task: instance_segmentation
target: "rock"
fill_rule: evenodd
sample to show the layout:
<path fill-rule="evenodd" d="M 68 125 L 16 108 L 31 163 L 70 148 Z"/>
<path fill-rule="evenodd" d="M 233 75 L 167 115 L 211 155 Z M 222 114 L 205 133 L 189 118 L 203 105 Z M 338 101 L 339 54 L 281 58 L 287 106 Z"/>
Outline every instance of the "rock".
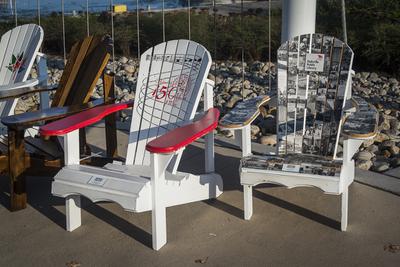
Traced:
<path fill-rule="evenodd" d="M 240 67 L 236 66 L 234 66 L 230 68 L 230 71 L 236 75 L 242 74 L 240 73 L 242 72 Z"/>
<path fill-rule="evenodd" d="M 373 144 L 370 146 L 365 150 L 371 151 L 369 152 L 375 153 L 379 151 L 379 147 L 376 145 Z"/>
<path fill-rule="evenodd" d="M 372 170 L 379 172 L 383 172 L 389 169 L 390 166 L 388 162 L 377 161 L 373 163 Z"/>
<path fill-rule="evenodd" d="M 369 151 L 363 150 L 365 151 L 361 151 L 357 153 L 355 157 L 357 160 L 368 161 L 369 161 L 375 156 L 374 153 L 373 153 Z"/>
<path fill-rule="evenodd" d="M 228 108 L 233 108 L 238 101 L 242 100 L 242 97 L 238 95 L 234 94 L 234 96 L 233 94 L 227 103 L 226 106 Z"/>
<path fill-rule="evenodd" d="M 251 85 L 251 84 L 249 80 L 245 80 L 243 83 L 243 87 L 246 89 L 249 89 Z"/>
<path fill-rule="evenodd" d="M 271 70 L 272 72 L 272 70 L 275 66 L 272 62 L 268 62 L 262 67 L 261 71 L 265 73 Z"/>
<path fill-rule="evenodd" d="M 385 150 L 382 151 L 382 155 L 386 158 L 390 158 L 391 156 L 391 155 L 390 151 L 389 151 L 385 149 Z"/>
<path fill-rule="evenodd" d="M 136 69 L 134 65 L 125 65 L 124 67 L 124 71 L 129 74 L 134 74 Z"/>
<path fill-rule="evenodd" d="M 389 148 L 389 152 L 393 155 L 395 155 L 399 154 L 400 150 L 400 148 L 394 145 Z"/>
<path fill-rule="evenodd" d="M 266 145 L 275 146 L 277 142 L 277 136 L 275 135 L 271 135 L 267 136 L 262 136 L 260 139 L 260 143 L 264 145 Z"/>
<path fill-rule="evenodd" d="M 251 71 L 253 71 L 257 72 L 261 71 L 264 66 L 264 64 L 263 63 L 259 61 L 256 61 L 252 63 L 251 67 Z"/>
<path fill-rule="evenodd" d="M 381 147 L 388 148 L 393 147 L 391 146 L 395 146 L 395 142 L 391 140 L 387 140 L 383 142 L 382 141 Z"/>
<path fill-rule="evenodd" d="M 209 79 L 213 81 L 215 81 L 215 76 L 213 74 L 209 73 L 208 75 L 208 79 Z"/>
<path fill-rule="evenodd" d="M 373 140 L 376 142 L 379 142 L 380 143 L 386 140 L 389 140 L 389 136 L 383 133 L 378 133 L 374 138 Z"/>
<path fill-rule="evenodd" d="M 374 144 L 374 139 L 368 139 L 364 141 L 362 145 L 364 146 L 362 147 L 369 147 Z"/>
<path fill-rule="evenodd" d="M 256 125 L 251 125 L 251 134 L 252 136 L 256 136 L 260 131 L 260 128 Z"/>
<path fill-rule="evenodd" d="M 400 157 L 397 157 L 392 159 L 390 164 L 392 168 L 400 166 Z"/>
<path fill-rule="evenodd" d="M 224 129 L 220 131 L 221 134 L 229 138 L 233 137 L 233 131 L 234 130 Z"/>
<path fill-rule="evenodd" d="M 276 118 L 271 115 L 269 115 L 269 116 L 263 119 L 258 125 L 260 127 L 263 134 L 263 135 L 276 133 Z"/>
<path fill-rule="evenodd" d="M 119 61 L 121 64 L 125 64 L 128 63 L 129 59 L 128 61 L 128 58 L 127 58 L 123 56 L 123 57 L 120 58 Z"/>
<path fill-rule="evenodd" d="M 373 165 L 372 161 L 368 160 L 357 160 L 356 163 L 356 167 L 360 169 L 367 170 L 369 170 L 372 166 Z"/>
<path fill-rule="evenodd" d="M 371 82 L 376 82 L 380 81 L 380 79 L 377 73 L 374 72 L 370 74 L 368 78 L 368 80 L 373 81 Z"/>

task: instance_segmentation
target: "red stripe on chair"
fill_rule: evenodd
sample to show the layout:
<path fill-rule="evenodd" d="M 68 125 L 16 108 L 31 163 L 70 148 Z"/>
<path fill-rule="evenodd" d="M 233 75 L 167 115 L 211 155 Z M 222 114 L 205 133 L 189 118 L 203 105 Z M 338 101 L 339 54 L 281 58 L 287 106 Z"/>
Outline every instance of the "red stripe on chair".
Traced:
<path fill-rule="evenodd" d="M 133 101 L 121 103 L 99 106 L 70 116 L 53 122 L 41 127 L 39 131 L 41 135 L 46 136 L 59 136 L 64 135 L 75 130 L 86 127 L 99 121 L 104 118 L 104 117 L 113 113 L 133 106 Z"/>
<path fill-rule="evenodd" d="M 146 145 L 146 150 L 153 153 L 171 153 L 176 151 L 186 146 L 201 137 L 212 131 L 217 127 L 218 123 L 219 114 L 219 110 L 215 108 L 210 108 L 201 119 L 194 122 L 188 125 L 183 126 L 175 129 L 153 140 Z"/>

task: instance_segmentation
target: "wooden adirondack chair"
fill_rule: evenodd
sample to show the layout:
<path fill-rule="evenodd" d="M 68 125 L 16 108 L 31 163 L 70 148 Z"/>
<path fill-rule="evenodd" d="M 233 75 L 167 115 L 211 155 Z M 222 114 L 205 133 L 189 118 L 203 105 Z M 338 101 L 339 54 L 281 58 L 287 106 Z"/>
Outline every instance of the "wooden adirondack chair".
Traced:
<path fill-rule="evenodd" d="M 348 188 L 354 179 L 354 162 L 353 157 L 364 140 L 372 137 L 376 134 L 378 117 L 376 109 L 360 98 L 351 96 L 351 70 L 353 58 L 353 52 L 349 46 L 336 38 L 319 34 L 308 34 L 299 36 L 282 44 L 278 51 L 278 94 L 247 101 L 248 102 L 258 102 L 258 106 L 275 98 L 277 103 L 277 150 L 275 155 L 252 156 L 249 150 L 249 138 L 243 138 L 243 147 L 247 148 L 245 156 L 241 161 L 240 174 L 241 180 L 244 190 L 244 216 L 247 221 L 252 215 L 252 187 L 262 183 L 272 183 L 281 185 L 291 188 L 301 186 L 312 186 L 322 189 L 325 193 L 341 195 L 341 230 L 346 231 L 348 216 Z M 221 126 L 235 129 L 248 128 L 251 122 L 260 111 L 253 109 L 253 113 L 244 113 L 244 107 L 249 104 L 243 103 L 220 121 Z M 339 140 L 343 141 L 343 153 L 338 153 Z"/>
<path fill-rule="evenodd" d="M 213 102 L 213 82 L 206 79 L 211 63 L 211 56 L 204 47 L 192 41 L 184 40 L 175 40 L 162 43 L 148 50 L 142 55 L 137 84 L 126 160 L 124 164 L 107 164 L 102 168 L 79 165 L 79 149 L 76 145 L 79 139 L 78 129 L 89 125 L 109 114 L 132 106 L 132 103 L 122 103 L 95 108 L 49 124 L 40 128 L 41 135 L 56 136 L 64 135 L 65 145 L 65 166 L 54 178 L 51 191 L 54 195 L 66 198 L 67 231 L 72 231 L 81 225 L 80 194 L 95 202 L 107 200 L 118 203 L 126 210 L 134 212 L 152 211 L 153 248 L 158 251 L 166 242 L 166 207 L 217 197 L 222 193 L 222 179 L 214 170 L 213 129 L 217 126 L 219 113 L 217 109 L 212 108 Z M 197 175 L 177 171 L 183 149 L 190 143 L 206 134 L 205 163 L 205 174 Z M 206 112 L 198 121 L 192 123 L 200 98 L 204 87 L 204 108 Z"/>
<path fill-rule="evenodd" d="M 6 98 L 18 96 L 29 93 L 56 90 L 52 103 L 51 108 L 44 109 L 37 111 L 14 115 L 2 118 L 2 123 L 8 127 L 8 153 L 9 171 L 11 186 L 11 210 L 15 211 L 26 207 L 25 171 L 33 159 L 33 165 L 38 165 L 38 162 L 45 162 L 39 166 L 58 166 L 63 155 L 63 151 L 56 139 L 48 140 L 30 136 L 25 136 L 25 131 L 33 126 L 64 117 L 93 107 L 104 103 L 104 101 L 109 101 L 110 92 L 113 86 L 112 75 L 105 74 L 104 79 L 104 83 L 105 99 L 99 99 L 92 102 L 88 102 L 98 80 L 103 73 L 110 57 L 109 51 L 110 49 L 109 40 L 98 37 L 90 36 L 75 44 L 71 50 L 69 57 L 58 86 L 52 87 L 44 86 L 19 88 L 15 90 L 13 95 L 0 93 L 0 98 Z M 109 139 L 112 140 L 116 138 L 115 133 L 109 133 Z M 29 153 L 28 157 L 25 154 L 25 147 Z M 84 147 L 85 142 L 81 142 L 81 147 Z M 84 131 L 81 138 L 85 138 Z M 25 158 L 28 160 L 20 160 Z"/>

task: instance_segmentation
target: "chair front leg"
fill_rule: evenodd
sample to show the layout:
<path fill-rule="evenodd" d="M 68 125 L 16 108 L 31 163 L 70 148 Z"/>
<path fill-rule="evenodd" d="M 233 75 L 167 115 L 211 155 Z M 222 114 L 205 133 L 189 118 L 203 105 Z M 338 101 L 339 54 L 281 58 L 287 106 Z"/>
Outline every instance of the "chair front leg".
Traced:
<path fill-rule="evenodd" d="M 252 186 L 250 185 L 243 185 L 244 197 L 244 219 L 249 221 L 252 216 L 253 212 L 253 207 L 252 190 Z"/>
<path fill-rule="evenodd" d="M 165 171 L 169 162 L 172 156 L 168 154 L 159 154 L 151 153 L 151 164 L 153 172 L 151 178 L 152 202 L 152 241 L 154 250 L 158 250 L 166 244 L 167 240 L 166 213 L 165 194 Z"/>
<path fill-rule="evenodd" d="M 250 124 L 240 129 L 235 130 L 235 141 L 237 144 L 242 150 L 242 157 L 244 157 L 252 155 L 251 144 L 251 126 Z"/>
<path fill-rule="evenodd" d="M 25 169 L 26 171 L 24 136 L 24 130 L 20 130 L 8 128 L 8 154 L 9 152 L 8 164 L 10 180 L 10 199 L 11 211 L 17 211 L 26 208 L 27 199 L 26 188 L 26 182 Z"/>
<path fill-rule="evenodd" d="M 78 165 L 80 162 L 80 147 L 79 143 L 80 137 L 80 130 L 76 130 L 69 133 L 64 136 L 64 157 L 65 165 Z M 70 232 L 78 228 L 81 224 L 81 200 L 79 195 L 70 195 L 66 197 L 66 230 Z"/>

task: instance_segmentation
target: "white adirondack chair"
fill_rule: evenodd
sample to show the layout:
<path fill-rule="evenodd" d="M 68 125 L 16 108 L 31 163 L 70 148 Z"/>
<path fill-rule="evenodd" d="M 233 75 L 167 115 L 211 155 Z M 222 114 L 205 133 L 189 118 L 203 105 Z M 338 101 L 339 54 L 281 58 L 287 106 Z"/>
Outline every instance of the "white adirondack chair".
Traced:
<path fill-rule="evenodd" d="M 42 43 L 44 34 L 43 30 L 40 26 L 33 24 L 26 24 L 15 28 L 7 32 L 1 37 L 0 44 L 0 99 L 8 98 L 9 99 L 0 101 L 0 118 L 14 114 L 14 110 L 18 97 L 26 91 L 33 91 L 26 88 L 35 86 L 39 84 L 43 85 L 47 85 L 47 65 L 45 56 L 38 51 Z M 47 108 L 49 103 L 48 92 L 41 92 L 41 108 Z M 36 60 L 38 77 L 34 79 L 28 79 L 33 65 Z M 1 124 L 0 131 L 0 135 L 3 136 L 7 134 L 7 127 Z"/>
<path fill-rule="evenodd" d="M 217 126 L 219 112 L 213 108 L 213 82 L 206 79 L 211 65 L 211 56 L 204 47 L 192 41 L 184 40 L 176 40 L 162 43 L 147 50 L 141 57 L 139 74 L 137 79 L 136 94 L 133 111 L 125 164 L 108 164 L 101 168 L 79 165 L 79 135 L 77 129 L 88 125 L 99 120 L 106 115 L 132 105 L 128 103 L 116 104 L 99 107 L 49 124 L 40 129 L 41 135 L 64 135 L 65 159 L 65 166 L 55 177 L 51 188 L 54 195 L 66 198 L 67 231 L 72 231 L 81 225 L 80 194 L 96 202 L 106 200 L 116 202 L 126 210 L 134 212 L 152 211 L 153 248 L 158 251 L 166 242 L 166 207 L 217 197 L 222 193 L 222 178 L 214 172 L 213 129 Z M 205 174 L 197 175 L 177 171 L 183 149 L 185 145 L 206 134 L 205 161 Z M 203 90 L 204 88 L 204 109 L 207 110 L 206 115 L 196 122 L 192 122 Z"/>
<path fill-rule="evenodd" d="M 248 138 L 242 138 L 243 156 L 240 169 L 241 183 L 244 189 L 244 216 L 247 221 L 253 214 L 252 195 L 253 186 L 264 183 L 272 183 L 282 185 L 290 188 L 302 186 L 311 186 L 319 188 L 325 193 L 341 195 L 341 230 L 346 231 L 348 216 L 348 188 L 354 179 L 354 162 L 353 157 L 364 140 L 372 137 L 376 134 L 378 117 L 376 109 L 360 98 L 351 96 L 351 70 L 353 58 L 353 52 L 349 46 L 336 38 L 319 34 L 304 34 L 282 44 L 278 51 L 278 92 L 255 100 L 262 104 L 273 99 L 277 102 L 277 150 L 275 155 L 252 156 L 250 148 L 251 141 L 248 134 L 251 121 L 255 119 L 255 115 L 244 112 L 243 107 L 254 99 L 245 101 L 219 121 L 222 127 L 243 131 L 242 136 L 247 134 Z M 338 151 L 340 138 L 343 143 L 343 152 L 341 156 Z M 255 114 L 259 114 L 258 109 Z"/>

